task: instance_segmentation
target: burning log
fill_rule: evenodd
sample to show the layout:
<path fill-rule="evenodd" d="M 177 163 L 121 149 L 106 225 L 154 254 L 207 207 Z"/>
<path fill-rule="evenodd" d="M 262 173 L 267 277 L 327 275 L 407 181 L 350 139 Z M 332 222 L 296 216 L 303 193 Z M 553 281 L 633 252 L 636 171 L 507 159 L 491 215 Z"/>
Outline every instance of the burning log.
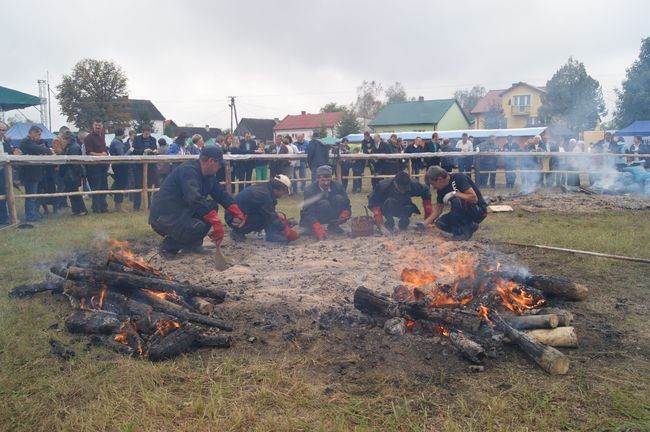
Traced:
<path fill-rule="evenodd" d="M 488 311 L 488 317 L 498 329 L 504 332 L 506 336 L 541 367 L 547 372 L 552 375 L 562 375 L 568 372 L 570 361 L 566 356 L 556 349 L 552 347 L 544 345 L 525 333 L 515 329 L 504 320 L 499 314 L 494 311 Z"/>
<path fill-rule="evenodd" d="M 557 315 L 558 319 L 558 327 L 570 326 L 574 318 L 573 314 L 569 311 L 564 309 L 556 308 L 543 308 L 538 310 L 538 314 L 542 315 L 543 314 L 552 314 Z"/>
<path fill-rule="evenodd" d="M 484 348 L 479 344 L 470 339 L 461 333 L 455 332 L 451 332 L 449 336 L 451 344 L 458 349 L 465 358 L 474 363 L 482 363 L 486 356 Z"/>
<path fill-rule="evenodd" d="M 574 348 L 578 347 L 578 339 L 574 327 L 559 327 L 554 329 L 542 329 L 527 331 L 526 334 L 541 343 L 554 347 L 561 347 Z"/>
<path fill-rule="evenodd" d="M 503 319 L 514 328 L 521 330 L 534 329 L 552 329 L 558 327 L 559 319 L 557 315 L 552 314 L 541 315 L 531 315 L 512 317 Z"/>
<path fill-rule="evenodd" d="M 116 341 L 115 340 L 116 335 L 113 334 L 108 336 L 92 335 L 90 339 L 90 343 L 94 345 L 103 345 L 107 347 L 120 354 L 123 354 L 128 356 L 132 356 L 137 352 L 129 346 Z"/>
<path fill-rule="evenodd" d="M 588 295 L 588 288 L 584 285 L 575 283 L 564 277 L 558 276 L 533 275 L 526 278 L 526 283 L 531 286 L 540 290 L 546 294 L 563 298 L 575 301 L 581 301 L 586 299 Z"/>
<path fill-rule="evenodd" d="M 179 355 L 188 351 L 192 348 L 199 337 L 200 329 L 194 326 L 186 325 L 177 329 L 166 335 L 154 334 L 150 340 L 147 354 L 149 358 L 154 361 L 158 361 L 168 359 Z"/>
<path fill-rule="evenodd" d="M 50 271 L 62 277 L 70 280 L 87 282 L 96 285 L 103 285 L 133 289 L 146 289 L 170 293 L 178 293 L 183 295 L 208 297 L 220 303 L 224 301 L 226 295 L 225 291 L 219 289 L 200 286 L 161 279 L 155 279 L 139 275 L 96 269 L 90 269 L 75 267 L 53 267 Z"/>
<path fill-rule="evenodd" d="M 25 284 L 16 286 L 9 291 L 9 297 L 14 298 L 22 298 L 34 295 L 41 292 L 50 291 L 53 293 L 62 293 L 64 286 L 64 279 L 53 281 L 46 281 L 38 283 L 30 284 Z"/>
<path fill-rule="evenodd" d="M 120 329 L 122 322 L 117 314 L 111 312 L 100 310 L 76 309 L 66 318 L 65 323 L 66 329 L 72 333 L 108 334 L 115 333 Z"/>
<path fill-rule="evenodd" d="M 398 317 L 403 317 L 413 321 L 423 320 L 424 321 L 431 321 L 443 325 L 466 331 L 476 332 L 481 325 L 481 319 L 474 313 L 457 309 L 445 308 L 429 308 L 427 305 L 420 302 L 407 302 L 401 303 L 392 301 L 387 297 L 379 295 L 364 287 L 360 286 L 355 290 L 354 299 L 355 308 L 372 316 L 378 316 L 387 318 Z"/>

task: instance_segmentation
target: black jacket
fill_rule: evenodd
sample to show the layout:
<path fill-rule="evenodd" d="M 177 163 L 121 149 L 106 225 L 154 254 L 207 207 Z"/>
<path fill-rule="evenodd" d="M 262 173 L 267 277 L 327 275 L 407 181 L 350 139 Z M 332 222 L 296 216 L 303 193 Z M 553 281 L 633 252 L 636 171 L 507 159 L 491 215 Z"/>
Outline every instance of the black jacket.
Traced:
<path fill-rule="evenodd" d="M 424 151 L 424 147 L 422 146 L 415 146 L 413 142 L 406 147 L 405 152 L 406 154 L 410 154 L 423 153 Z M 411 163 L 413 168 L 420 168 L 424 166 L 424 163 L 423 158 L 413 158 Z"/>
<path fill-rule="evenodd" d="M 50 155 L 51 153 L 44 140 L 34 141 L 27 137 L 21 141 L 19 148 L 23 155 Z M 41 181 L 44 176 L 44 166 L 32 166 L 26 165 L 21 167 L 21 179 L 25 181 Z"/>
<path fill-rule="evenodd" d="M 59 176 L 66 180 L 66 181 L 75 182 L 86 176 L 85 167 L 84 165 L 71 164 L 59 165 Z M 61 155 L 70 156 L 82 156 L 82 150 L 80 145 L 76 139 L 72 139 L 62 150 Z"/>
<path fill-rule="evenodd" d="M 264 220 L 263 225 L 276 232 L 281 232 L 285 227 L 279 219 L 275 207 L 278 201 L 273 195 L 270 181 L 265 183 L 257 184 L 245 189 L 236 195 L 235 200 L 242 212 L 249 217 L 259 216 Z"/>
<path fill-rule="evenodd" d="M 379 175 L 383 175 L 396 174 L 397 164 L 397 159 L 394 164 L 392 160 L 383 159 L 379 159 L 374 162 L 374 166 L 375 174 Z M 381 140 L 378 146 L 373 145 L 371 148 L 371 154 L 391 154 L 393 153 L 391 145 L 388 142 Z"/>
<path fill-rule="evenodd" d="M 145 138 L 141 134 L 136 136 L 133 145 L 133 155 L 144 155 L 145 149 L 157 150 L 157 144 L 156 139 L 152 136 Z"/>
<path fill-rule="evenodd" d="M 368 197 L 368 207 L 370 208 L 381 207 L 388 198 L 392 198 L 396 199 L 398 203 L 407 204 L 412 204 L 414 208 L 414 213 L 420 214 L 419 210 L 412 202 L 410 198 L 413 197 L 420 197 L 424 201 L 431 201 L 431 194 L 428 188 L 424 186 L 416 180 L 411 179 L 411 184 L 410 191 L 406 193 L 399 192 L 393 185 L 393 178 L 384 179 L 377 183 L 370 195 Z"/>
<path fill-rule="evenodd" d="M 317 139 L 312 139 L 309 144 L 308 149 L 307 158 L 307 162 L 310 169 L 315 169 L 323 165 L 327 165 L 329 160 L 329 150 L 328 146 L 324 144 L 321 140 Z"/>
<path fill-rule="evenodd" d="M 346 191 L 342 184 L 335 181 L 330 182 L 330 190 L 327 194 L 320 189 L 318 182 L 314 182 L 305 188 L 304 195 L 304 203 L 300 215 L 301 221 L 301 225 L 306 226 L 310 226 L 315 222 L 317 222 L 317 202 L 326 199 L 332 204 L 335 198 L 340 196 L 345 204 L 343 208 L 339 211 L 347 210 L 350 211 L 351 209 L 350 201 Z"/>
<path fill-rule="evenodd" d="M 440 147 L 438 143 L 434 141 L 430 140 L 425 143 L 424 148 L 424 153 L 434 153 L 440 151 Z M 427 167 L 435 165 L 440 165 L 440 158 L 436 157 L 425 158 L 425 166 Z"/>
<path fill-rule="evenodd" d="M 182 220 L 189 218 L 201 219 L 220 204 L 225 208 L 235 203 L 234 199 L 230 196 L 218 182 L 216 176 L 212 175 L 204 176 L 200 169 L 200 162 L 197 160 L 184 163 L 175 169 L 166 177 L 161 186 L 159 192 L 154 195 L 148 222 L 166 232 L 171 231 Z"/>

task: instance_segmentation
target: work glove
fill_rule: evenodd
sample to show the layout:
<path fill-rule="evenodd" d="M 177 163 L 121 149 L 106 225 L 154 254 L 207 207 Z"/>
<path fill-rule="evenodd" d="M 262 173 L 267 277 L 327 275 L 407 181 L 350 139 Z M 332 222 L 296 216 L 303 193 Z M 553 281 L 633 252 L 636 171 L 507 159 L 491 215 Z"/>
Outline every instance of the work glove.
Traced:
<path fill-rule="evenodd" d="M 231 204 L 226 210 L 233 216 L 233 220 L 231 222 L 234 227 L 239 228 L 244 227 L 247 217 L 241 210 L 237 204 Z"/>
<path fill-rule="evenodd" d="M 218 216 L 217 210 L 213 209 L 203 217 L 203 220 L 208 223 L 212 226 L 212 230 L 208 233 L 208 237 L 212 240 L 215 245 L 220 245 L 224 237 L 225 232 L 224 227 L 221 221 Z"/>
<path fill-rule="evenodd" d="M 431 200 L 423 200 L 424 214 L 424 219 L 427 219 L 433 212 L 433 208 Z"/>
<path fill-rule="evenodd" d="M 443 198 L 443 202 L 444 204 L 448 203 L 451 199 L 455 197 L 456 193 L 455 191 L 451 191 L 453 192 L 448 192 Z"/>
<path fill-rule="evenodd" d="M 370 209 L 374 215 L 374 219 L 375 223 L 378 227 L 382 227 L 383 225 L 383 218 L 382 214 L 381 209 L 380 207 L 375 207 Z"/>
<path fill-rule="evenodd" d="M 286 225 L 283 231 L 282 230 L 282 235 L 286 238 L 288 242 L 291 242 L 297 240 L 300 236 L 296 231 L 291 228 L 287 227 Z"/>
<path fill-rule="evenodd" d="M 325 239 L 326 238 L 326 234 L 325 230 L 322 225 L 318 222 L 314 222 L 312 225 L 312 229 L 314 233 L 317 240 L 317 241 L 321 241 Z"/>
<path fill-rule="evenodd" d="M 340 225 L 344 223 L 348 220 L 350 219 L 351 214 L 349 210 L 345 210 L 341 212 L 337 220 L 337 224 Z"/>

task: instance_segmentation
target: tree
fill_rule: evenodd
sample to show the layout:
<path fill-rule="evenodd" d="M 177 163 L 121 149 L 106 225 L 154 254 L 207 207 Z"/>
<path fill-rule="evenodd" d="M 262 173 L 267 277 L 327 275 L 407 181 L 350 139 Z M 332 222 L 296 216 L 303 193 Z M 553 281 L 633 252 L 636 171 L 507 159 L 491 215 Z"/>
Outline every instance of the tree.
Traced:
<path fill-rule="evenodd" d="M 385 92 L 386 98 L 386 104 L 398 102 L 402 102 L 407 101 L 407 96 L 406 91 L 404 87 L 401 83 L 396 81 L 394 84 L 387 88 Z"/>
<path fill-rule="evenodd" d="M 142 129 L 145 125 L 150 127 L 152 133 L 156 133 L 152 120 L 151 120 L 149 112 L 145 110 L 143 110 L 136 113 L 135 118 L 133 122 L 133 126 L 134 130 L 138 133 L 142 133 Z"/>
<path fill-rule="evenodd" d="M 636 120 L 643 120 L 650 119 L 650 38 L 644 38 L 642 41 L 639 57 L 626 71 L 626 77 L 622 84 L 622 90 L 616 89 L 617 96 L 616 109 L 614 120 L 617 126 L 620 128 L 624 127 Z"/>
<path fill-rule="evenodd" d="M 340 105 L 335 102 L 330 102 L 320 108 L 320 113 L 329 113 L 345 111 L 346 107 L 342 105 Z"/>
<path fill-rule="evenodd" d="M 543 98 L 543 102 L 539 112 L 539 117 L 546 123 L 559 122 L 564 123 L 567 127 L 575 132 L 593 129 L 599 117 L 606 114 L 605 106 L 601 87 L 598 81 L 587 74 L 584 64 L 570 57 L 567 63 L 560 68 L 546 84 L 546 94 Z"/>
<path fill-rule="evenodd" d="M 478 101 L 486 95 L 486 88 L 480 85 L 476 85 L 469 89 L 457 89 L 454 93 L 454 98 L 458 101 L 460 105 L 467 115 L 469 115 L 471 111 L 476 105 Z"/>
<path fill-rule="evenodd" d="M 485 118 L 482 127 L 488 129 L 498 129 L 507 128 L 507 121 L 503 114 L 503 110 L 501 104 L 498 102 L 494 102 L 488 107 L 488 111 L 484 115 Z"/>
<path fill-rule="evenodd" d="M 361 132 L 362 126 L 357 117 L 353 109 L 345 109 L 345 113 L 339 122 L 336 126 L 336 134 L 338 138 L 346 137 L 347 135 Z"/>
<path fill-rule="evenodd" d="M 61 106 L 61 113 L 67 117 L 67 122 L 73 122 L 78 128 L 85 128 L 89 127 L 94 117 L 99 117 L 106 121 L 111 121 L 114 126 L 127 126 L 130 116 L 127 109 L 126 100 L 128 96 L 127 83 L 127 78 L 122 69 L 113 62 L 90 59 L 83 59 L 74 66 L 71 75 L 64 75 L 62 81 L 57 87 L 57 97 Z"/>
<path fill-rule="evenodd" d="M 364 118 L 364 127 L 365 125 L 365 121 L 374 118 L 379 111 L 384 106 L 380 99 L 380 96 L 383 90 L 382 85 L 373 81 L 366 81 L 364 80 L 361 85 L 357 87 L 357 97 L 356 102 L 354 105 L 354 110 L 358 117 Z"/>

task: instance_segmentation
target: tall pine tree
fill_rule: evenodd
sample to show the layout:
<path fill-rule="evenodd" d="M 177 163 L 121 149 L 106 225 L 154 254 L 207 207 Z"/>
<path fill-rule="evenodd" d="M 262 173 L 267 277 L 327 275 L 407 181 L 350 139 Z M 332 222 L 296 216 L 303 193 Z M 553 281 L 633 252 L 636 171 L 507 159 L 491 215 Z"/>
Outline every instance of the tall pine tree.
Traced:
<path fill-rule="evenodd" d="M 650 120 L 650 38 L 644 38 L 642 42 L 639 57 L 627 70 L 626 79 L 623 81 L 621 90 L 615 90 L 618 96 L 614 121 L 619 128 L 625 127 L 636 120 Z"/>

